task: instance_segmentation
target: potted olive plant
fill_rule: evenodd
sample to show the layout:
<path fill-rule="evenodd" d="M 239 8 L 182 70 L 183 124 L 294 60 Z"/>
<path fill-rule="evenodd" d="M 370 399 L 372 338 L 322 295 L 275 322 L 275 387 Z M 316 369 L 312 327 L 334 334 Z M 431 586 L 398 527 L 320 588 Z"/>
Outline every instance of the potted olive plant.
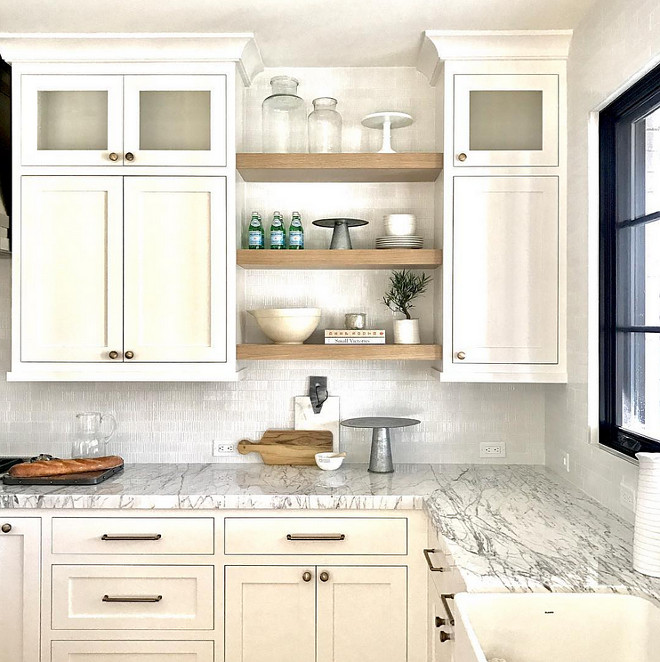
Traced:
<path fill-rule="evenodd" d="M 394 320 L 394 343 L 399 344 L 420 344 L 419 320 L 411 317 L 410 311 L 414 306 L 413 301 L 420 295 L 424 293 L 432 278 L 423 273 L 417 274 L 407 270 L 393 271 L 390 277 L 390 287 L 383 298 L 383 302 L 392 312 L 404 314 L 405 319 Z"/>

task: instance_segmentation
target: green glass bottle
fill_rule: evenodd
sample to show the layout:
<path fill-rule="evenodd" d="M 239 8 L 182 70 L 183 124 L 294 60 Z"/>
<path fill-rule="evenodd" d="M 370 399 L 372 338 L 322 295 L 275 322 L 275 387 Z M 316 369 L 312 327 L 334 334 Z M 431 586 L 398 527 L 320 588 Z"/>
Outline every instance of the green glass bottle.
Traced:
<path fill-rule="evenodd" d="M 256 212 L 252 212 L 252 214 L 248 229 L 248 248 L 253 250 L 264 249 L 264 230 L 261 221 L 260 215 Z"/>
<path fill-rule="evenodd" d="M 286 248 L 286 234 L 282 214 L 276 210 L 273 215 L 273 219 L 270 228 L 270 249 L 279 250 Z"/>
<path fill-rule="evenodd" d="M 289 230 L 289 241 L 288 248 L 294 250 L 300 250 L 304 249 L 304 231 L 301 220 L 301 216 L 299 212 L 295 211 L 292 214 L 292 218 Z"/>

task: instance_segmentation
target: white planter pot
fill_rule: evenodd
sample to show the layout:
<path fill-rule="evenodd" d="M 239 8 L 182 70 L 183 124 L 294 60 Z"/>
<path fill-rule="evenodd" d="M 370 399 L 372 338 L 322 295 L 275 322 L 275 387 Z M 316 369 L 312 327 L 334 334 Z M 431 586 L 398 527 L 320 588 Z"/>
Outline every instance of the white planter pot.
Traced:
<path fill-rule="evenodd" d="M 402 320 L 394 320 L 394 344 L 420 344 L 419 321 L 418 319 L 406 319 Z"/>

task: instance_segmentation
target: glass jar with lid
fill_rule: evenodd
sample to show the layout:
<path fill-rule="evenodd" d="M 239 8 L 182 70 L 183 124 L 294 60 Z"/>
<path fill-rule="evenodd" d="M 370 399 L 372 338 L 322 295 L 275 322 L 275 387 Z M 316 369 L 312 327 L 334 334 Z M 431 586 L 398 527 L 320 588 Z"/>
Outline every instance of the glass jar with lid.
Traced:
<path fill-rule="evenodd" d="M 282 75 L 271 78 L 272 94 L 263 101 L 262 108 L 262 127 L 263 151 L 269 153 L 306 152 L 306 110 L 304 100 L 297 95 L 298 80 L 288 76 Z"/>
<path fill-rule="evenodd" d="M 314 111 L 308 116 L 308 129 L 309 149 L 310 153 L 340 153 L 342 148 L 342 117 L 336 109 L 337 100 L 331 97 L 321 97 L 313 100 Z"/>

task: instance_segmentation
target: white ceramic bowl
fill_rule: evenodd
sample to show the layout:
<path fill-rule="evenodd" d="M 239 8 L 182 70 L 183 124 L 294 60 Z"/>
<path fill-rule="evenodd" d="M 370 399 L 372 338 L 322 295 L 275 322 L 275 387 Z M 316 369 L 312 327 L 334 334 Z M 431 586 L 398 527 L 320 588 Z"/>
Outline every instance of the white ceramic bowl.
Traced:
<path fill-rule="evenodd" d="M 384 215 L 385 228 L 388 235 L 395 236 L 403 236 L 414 235 L 416 227 L 416 220 L 414 214 L 401 213 Z"/>
<path fill-rule="evenodd" d="M 316 453 L 315 456 L 315 460 L 318 467 L 323 470 L 327 471 L 331 471 L 340 468 L 345 458 L 343 457 L 331 457 L 335 453 Z"/>
<path fill-rule="evenodd" d="M 321 317 L 321 310 L 317 308 L 273 308 L 247 311 L 254 317 L 263 333 L 276 344 L 301 344 L 308 339 L 317 327 Z"/>

